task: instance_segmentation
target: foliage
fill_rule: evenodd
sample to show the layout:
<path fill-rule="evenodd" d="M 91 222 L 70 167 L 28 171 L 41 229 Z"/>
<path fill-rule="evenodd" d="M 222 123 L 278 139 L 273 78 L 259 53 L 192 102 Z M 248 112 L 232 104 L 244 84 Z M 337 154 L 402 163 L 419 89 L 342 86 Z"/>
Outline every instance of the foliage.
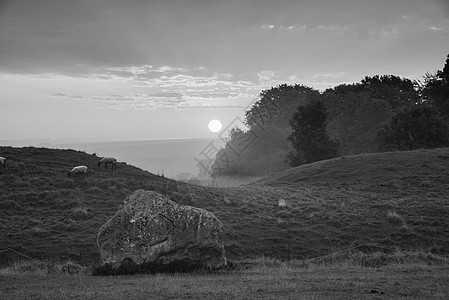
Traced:
<path fill-rule="evenodd" d="M 434 106 L 440 114 L 448 120 L 449 118 L 449 56 L 448 54 L 443 70 L 439 70 L 434 73 L 427 73 L 424 77 L 424 85 L 422 86 L 420 91 L 424 101 L 428 102 Z"/>
<path fill-rule="evenodd" d="M 258 127 L 266 127 L 275 126 L 279 128 L 287 128 L 293 111 L 300 105 L 303 105 L 312 100 L 318 99 L 320 95 L 319 91 L 309 87 L 301 85 L 291 85 L 284 84 L 265 90 L 260 93 L 260 99 L 253 104 L 245 113 L 245 124 L 251 129 Z"/>
<path fill-rule="evenodd" d="M 213 170 L 216 175 L 225 176 L 257 176 L 266 175 L 284 170 L 289 167 L 285 162 L 285 158 L 290 149 L 287 138 L 290 133 L 289 122 L 294 111 L 299 105 L 303 105 L 314 99 L 318 99 L 320 95 L 318 91 L 312 88 L 301 85 L 291 85 L 283 84 L 260 92 L 260 99 L 255 102 L 245 113 L 245 124 L 250 128 L 246 131 L 235 128 L 229 131 L 228 141 L 224 147 L 216 156 Z"/>
<path fill-rule="evenodd" d="M 219 176 L 250 176 L 265 175 L 284 170 L 287 166 L 284 162 L 285 156 L 288 150 L 287 131 L 273 126 L 271 127 L 266 127 L 262 130 L 254 130 L 244 131 L 238 128 L 232 129 L 227 144 L 217 154 L 212 169 L 214 173 Z"/>
<path fill-rule="evenodd" d="M 340 101 L 334 102 L 335 107 L 330 108 L 338 111 L 333 118 L 329 117 L 327 131 L 331 137 L 339 142 L 339 149 L 341 154 L 354 154 L 376 152 L 379 147 L 375 138 L 377 133 L 381 128 L 383 123 L 388 122 L 393 115 L 392 109 L 387 100 L 371 98 L 368 93 L 361 93 L 359 94 L 351 93 L 344 95 L 344 101 Z M 336 97 L 326 94 L 327 100 L 331 97 Z M 328 103 L 328 107 L 333 105 Z"/>
<path fill-rule="evenodd" d="M 292 128 L 292 132 L 288 139 L 292 144 L 294 151 L 289 153 L 288 158 L 292 166 L 296 166 L 300 164 L 313 162 L 336 157 L 338 153 L 338 144 L 335 142 L 330 140 L 329 136 L 326 132 L 326 122 L 327 114 L 325 106 L 319 101 L 312 102 L 305 106 L 300 106 L 294 114 L 290 122 Z"/>
<path fill-rule="evenodd" d="M 378 151 L 378 144 L 376 138 L 377 132 L 382 128 L 383 124 L 388 123 L 395 114 L 419 102 L 419 94 L 417 88 L 417 83 L 405 78 L 401 78 L 393 75 L 387 75 L 379 76 L 377 75 L 372 77 L 365 77 L 361 82 L 348 85 L 343 84 L 327 90 L 323 94 L 323 101 L 329 113 L 328 122 L 328 132 L 331 137 L 339 142 L 340 152 L 343 155 L 347 155 L 363 153 L 371 153 Z"/>
<path fill-rule="evenodd" d="M 367 91 L 371 98 L 376 99 L 380 99 L 388 101 L 393 110 L 401 109 L 415 104 L 419 102 L 419 95 L 417 91 L 418 83 L 409 79 L 400 77 L 393 75 L 385 75 L 381 76 L 377 75 L 372 77 L 366 76 L 361 82 L 361 86 L 363 90 Z"/>
<path fill-rule="evenodd" d="M 301 85 L 291 85 L 283 84 L 261 92 L 260 97 L 245 113 L 245 122 L 249 129 L 248 131 L 230 132 L 228 140 L 250 141 L 252 145 L 244 146 L 244 151 L 235 151 L 236 145 L 232 142 L 227 144 L 217 157 L 216 162 L 224 158 L 228 159 L 227 165 L 216 174 L 229 175 L 264 175 L 287 168 L 281 157 L 287 158 L 291 165 L 297 165 L 313 159 L 305 159 L 303 154 L 297 153 L 285 142 L 291 133 L 290 122 L 293 114 L 299 106 L 304 106 L 309 103 L 321 101 L 329 112 L 326 131 L 332 139 L 338 143 L 340 154 L 345 155 L 376 152 L 379 147 L 376 137 L 378 131 L 397 113 L 422 101 L 418 89 L 418 83 L 409 79 L 391 75 L 367 76 L 358 83 L 339 85 L 322 93 L 312 88 Z M 325 148 L 325 145 L 320 145 L 320 149 Z"/>
<path fill-rule="evenodd" d="M 343 84 L 330 89 L 326 90 L 327 93 L 331 92 L 340 96 L 340 99 L 344 100 L 344 95 L 357 94 L 355 95 L 365 94 L 373 99 L 380 99 L 388 101 L 391 107 L 395 110 L 415 104 L 420 101 L 418 90 L 419 83 L 406 78 L 402 78 L 394 75 L 376 75 L 374 76 L 365 76 L 360 83 L 349 84 Z"/>
<path fill-rule="evenodd" d="M 384 126 L 379 132 L 377 137 L 381 150 L 385 151 L 402 150 L 411 150 L 423 148 L 433 148 L 449 146 L 449 125 L 444 121 L 433 107 L 426 105 L 417 105 L 409 110 L 399 113 L 392 119 L 390 123 Z"/>

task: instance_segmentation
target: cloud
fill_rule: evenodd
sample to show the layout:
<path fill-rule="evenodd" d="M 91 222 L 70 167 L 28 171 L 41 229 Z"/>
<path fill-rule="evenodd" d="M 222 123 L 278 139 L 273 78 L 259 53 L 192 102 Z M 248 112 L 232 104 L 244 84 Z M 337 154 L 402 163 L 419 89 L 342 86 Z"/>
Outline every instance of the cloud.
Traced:
<path fill-rule="evenodd" d="M 275 26 L 272 24 L 265 24 L 261 25 L 261 28 L 264 30 L 269 30 L 274 29 Z"/>
<path fill-rule="evenodd" d="M 319 25 L 311 29 L 311 32 L 319 32 L 335 34 L 340 35 L 344 34 L 350 31 L 350 27 L 346 25 L 341 25 L 336 24 L 332 25 Z"/>
<path fill-rule="evenodd" d="M 285 33 L 292 33 L 304 31 L 307 29 L 307 25 L 293 24 L 286 24 L 288 25 L 282 24 L 262 24 L 262 25 L 252 28 L 258 30 L 262 29 L 263 31 L 270 32 L 275 32 L 280 34 Z"/>
<path fill-rule="evenodd" d="M 209 92 L 210 91 L 205 91 L 205 92 L 194 94 L 190 94 L 189 97 L 197 98 L 210 99 L 219 99 L 234 98 L 243 94 L 228 92 L 217 92 L 213 91 Z"/>
<path fill-rule="evenodd" d="M 270 81 L 276 76 L 276 72 L 272 70 L 264 70 L 266 71 L 262 71 L 257 74 L 258 78 L 259 78 L 259 82 L 265 82 Z"/>
<path fill-rule="evenodd" d="M 260 91 L 261 83 L 257 80 L 253 81 L 236 78 L 231 74 L 212 72 L 204 68 L 195 68 L 189 69 L 168 66 L 156 67 L 149 65 L 134 66 L 97 68 L 94 73 L 75 76 L 61 76 L 57 74 L 43 74 L 25 75 L 32 80 L 40 80 L 34 85 L 40 85 L 42 81 L 49 84 L 54 91 L 50 94 L 54 97 L 77 100 L 81 100 L 84 105 L 93 106 L 99 108 L 106 107 L 124 110 L 152 110 L 169 108 L 174 109 L 188 109 L 204 107 L 221 107 L 241 109 L 249 99 L 254 98 Z M 267 80 L 275 75 L 269 71 L 261 73 L 261 77 Z M 108 95 L 103 94 L 104 90 L 114 91 Z"/>
<path fill-rule="evenodd" d="M 151 97 L 156 97 L 167 98 L 182 99 L 184 96 L 185 95 L 181 93 L 171 92 L 160 92 L 158 93 L 153 93 L 148 95 Z"/>
<path fill-rule="evenodd" d="M 317 73 L 312 75 L 311 78 L 315 79 L 326 78 L 331 79 L 329 78 L 337 79 L 341 78 L 347 73 L 345 72 L 331 72 L 327 73 Z"/>
<path fill-rule="evenodd" d="M 444 27 L 430 26 L 428 29 L 431 31 L 440 31 L 445 29 Z"/>

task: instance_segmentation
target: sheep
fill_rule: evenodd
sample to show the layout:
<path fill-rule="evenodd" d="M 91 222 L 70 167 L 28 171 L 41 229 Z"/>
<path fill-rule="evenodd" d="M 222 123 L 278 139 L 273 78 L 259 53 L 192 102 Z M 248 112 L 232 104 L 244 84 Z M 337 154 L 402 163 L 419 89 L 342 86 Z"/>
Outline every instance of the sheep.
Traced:
<path fill-rule="evenodd" d="M 101 166 L 102 163 L 104 163 L 106 169 L 108 164 L 111 164 L 111 169 L 117 168 L 117 160 L 115 158 L 109 157 L 104 157 L 98 162 L 98 166 Z"/>
<path fill-rule="evenodd" d="M 6 166 L 6 161 L 7 161 L 5 157 L 0 157 L 0 165 L 4 166 L 2 167 L 5 168 Z"/>
<path fill-rule="evenodd" d="M 71 175 L 71 174 L 78 175 L 83 174 L 87 176 L 88 167 L 84 166 L 77 166 L 72 169 L 72 170 L 68 172 L 68 177 L 72 176 Z"/>

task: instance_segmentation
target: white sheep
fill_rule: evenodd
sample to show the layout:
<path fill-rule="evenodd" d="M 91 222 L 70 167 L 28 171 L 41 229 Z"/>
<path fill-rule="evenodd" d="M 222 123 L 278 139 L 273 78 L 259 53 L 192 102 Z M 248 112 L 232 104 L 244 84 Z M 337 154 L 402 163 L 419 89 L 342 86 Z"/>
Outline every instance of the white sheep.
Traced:
<path fill-rule="evenodd" d="M 7 161 L 5 157 L 0 157 L 0 163 L 3 167 L 4 169 L 6 166 L 6 161 Z"/>
<path fill-rule="evenodd" d="M 72 176 L 71 175 L 71 174 L 78 175 L 83 174 L 87 176 L 88 167 L 84 166 L 77 166 L 72 169 L 72 170 L 68 172 L 68 177 Z"/>
<path fill-rule="evenodd" d="M 117 160 L 115 158 L 109 157 L 104 157 L 98 162 L 98 166 L 100 166 L 103 162 L 105 166 L 106 169 L 108 164 L 111 164 L 111 169 L 117 168 L 117 164 L 116 166 Z"/>

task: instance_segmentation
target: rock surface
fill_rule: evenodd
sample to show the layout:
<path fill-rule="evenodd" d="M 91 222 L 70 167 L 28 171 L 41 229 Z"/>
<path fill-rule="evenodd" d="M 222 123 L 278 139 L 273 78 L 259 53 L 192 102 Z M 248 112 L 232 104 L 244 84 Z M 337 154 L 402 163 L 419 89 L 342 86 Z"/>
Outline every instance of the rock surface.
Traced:
<path fill-rule="evenodd" d="M 199 267 L 216 268 L 227 265 L 222 239 L 222 224 L 212 213 L 203 209 L 178 204 L 155 192 L 142 190 L 138 190 L 126 198 L 116 214 L 100 228 L 97 239 L 98 246 L 103 264 L 107 264 L 117 269 L 126 260 L 139 265 L 148 263 L 165 265 L 173 263 L 180 263 Z"/>

